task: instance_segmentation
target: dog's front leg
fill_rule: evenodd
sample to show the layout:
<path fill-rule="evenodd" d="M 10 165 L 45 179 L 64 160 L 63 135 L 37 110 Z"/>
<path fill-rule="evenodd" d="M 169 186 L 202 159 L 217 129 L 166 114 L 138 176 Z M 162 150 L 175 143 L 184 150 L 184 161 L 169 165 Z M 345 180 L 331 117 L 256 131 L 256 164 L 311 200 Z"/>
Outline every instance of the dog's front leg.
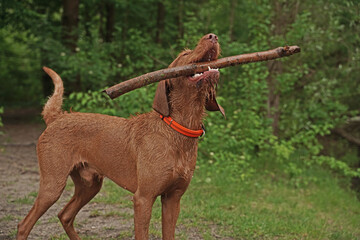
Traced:
<path fill-rule="evenodd" d="M 169 193 L 164 194 L 161 196 L 162 208 L 162 232 L 163 240 L 173 240 L 175 237 L 175 229 L 180 210 L 180 200 L 182 196 L 185 191 L 183 190 L 176 190 Z"/>
<path fill-rule="evenodd" d="M 150 196 L 143 196 L 138 190 L 133 197 L 134 207 L 134 215 L 135 235 L 135 239 L 138 240 L 144 240 L 148 239 L 149 225 L 151 217 L 152 207 L 156 197 Z"/>

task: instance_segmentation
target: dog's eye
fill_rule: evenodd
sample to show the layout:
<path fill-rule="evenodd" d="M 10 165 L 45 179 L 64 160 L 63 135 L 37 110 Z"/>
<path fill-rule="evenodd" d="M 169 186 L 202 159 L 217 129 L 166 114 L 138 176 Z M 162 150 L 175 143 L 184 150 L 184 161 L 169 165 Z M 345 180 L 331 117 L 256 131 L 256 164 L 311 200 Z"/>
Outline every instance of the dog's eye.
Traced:
<path fill-rule="evenodd" d="M 190 54 L 192 51 L 193 50 L 188 49 L 184 51 L 181 53 L 181 56 L 185 56 Z"/>

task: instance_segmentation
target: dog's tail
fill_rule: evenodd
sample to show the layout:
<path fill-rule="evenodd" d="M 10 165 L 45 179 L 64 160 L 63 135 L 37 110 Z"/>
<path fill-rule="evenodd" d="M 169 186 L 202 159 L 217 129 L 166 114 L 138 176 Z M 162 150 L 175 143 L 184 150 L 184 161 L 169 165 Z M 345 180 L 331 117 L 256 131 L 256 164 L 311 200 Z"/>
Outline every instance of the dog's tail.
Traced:
<path fill-rule="evenodd" d="M 64 89 L 62 80 L 58 74 L 51 69 L 46 67 L 43 67 L 43 69 L 51 78 L 54 84 L 54 92 L 45 105 L 42 112 L 43 118 L 46 124 L 47 125 L 51 124 L 54 121 L 61 115 L 63 114 L 62 106 Z"/>

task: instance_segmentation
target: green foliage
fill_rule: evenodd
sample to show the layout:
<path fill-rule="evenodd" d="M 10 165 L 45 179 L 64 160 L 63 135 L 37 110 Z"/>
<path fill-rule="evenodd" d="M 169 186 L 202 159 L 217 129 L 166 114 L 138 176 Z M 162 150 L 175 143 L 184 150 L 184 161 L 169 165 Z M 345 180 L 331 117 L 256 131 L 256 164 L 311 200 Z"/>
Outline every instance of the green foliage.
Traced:
<path fill-rule="evenodd" d="M 12 27 L 9 26 L 4 28 L 0 28 L 0 82 L 1 86 L 0 91 L 0 105 L 5 106 L 10 106 L 19 105 L 15 103 L 19 103 L 25 106 L 29 106 L 40 103 L 41 95 L 35 96 L 33 94 L 41 91 L 41 86 L 38 81 L 40 65 L 38 61 L 38 51 L 31 50 L 31 44 L 35 41 L 36 37 L 29 37 L 23 32 L 18 32 Z"/>
<path fill-rule="evenodd" d="M 118 116 L 127 117 L 134 114 L 139 113 L 150 111 L 150 102 L 153 97 L 154 91 L 154 85 L 149 87 L 145 87 L 124 95 L 114 100 L 110 100 L 106 95 L 106 94 L 99 91 L 93 91 L 89 90 L 87 93 L 81 92 L 75 92 L 70 94 L 69 98 L 65 100 L 65 109 L 69 109 L 70 111 L 89 112 L 105 114 L 114 116 Z"/>
<path fill-rule="evenodd" d="M 87 112 L 85 111 L 110 115 L 115 115 L 117 114 L 116 107 L 115 103 L 111 101 L 108 101 L 101 92 L 93 92 L 89 90 L 87 93 L 80 92 L 76 93 L 71 93 L 67 101 L 66 100 L 66 105 L 69 105 L 71 110 L 82 112 L 83 111 Z"/>
<path fill-rule="evenodd" d="M 316 10 L 312 12 L 306 9 L 299 12 L 293 23 L 284 26 L 286 31 L 284 35 L 273 35 L 271 23 L 276 14 L 272 5 L 266 1 L 262 1 L 260 6 L 251 6 L 246 20 L 250 27 L 249 44 L 230 43 L 222 44 L 224 55 L 233 55 L 239 52 L 249 52 L 268 48 L 270 41 L 270 46 L 275 47 L 288 44 L 298 44 L 305 50 L 301 55 L 290 59 L 284 59 L 283 69 L 281 73 L 271 73 L 265 64 L 242 65 L 240 72 L 230 68 L 222 70 L 222 77 L 223 81 L 219 94 L 224 97 L 222 104 L 227 111 L 228 121 L 212 117 L 208 119 L 209 131 L 213 135 L 202 143 L 213 151 L 216 161 L 226 164 L 225 171 L 234 172 L 235 177 L 239 173 L 253 172 L 253 167 L 258 169 L 263 166 L 254 162 L 269 161 L 265 165 L 268 170 L 273 163 L 278 168 L 270 168 L 271 171 L 286 173 L 296 185 L 308 182 L 298 179 L 303 179 L 305 169 L 318 165 L 326 167 L 344 176 L 351 177 L 359 177 L 359 172 L 341 160 L 334 157 L 321 155 L 323 148 L 317 137 L 327 135 L 350 115 L 357 114 L 349 109 L 349 105 L 339 99 L 344 99 L 344 93 L 341 89 L 348 88 L 342 85 L 344 77 L 341 70 L 334 68 L 332 60 L 323 56 L 322 49 L 338 49 L 343 47 L 343 36 L 344 25 L 338 21 L 334 21 L 324 26 L 323 22 L 329 19 L 319 19 L 322 25 L 314 21 Z M 265 111 L 268 91 L 267 80 L 270 74 L 274 75 L 278 84 L 276 87 L 281 97 L 280 104 L 281 116 L 279 126 L 281 134 L 277 137 L 272 135 L 271 120 L 267 118 Z M 338 19 L 334 9 L 328 13 L 329 18 Z M 355 95 L 359 94 L 359 87 L 347 91 Z M 284 11 L 289 11 L 286 7 L 291 8 L 292 0 L 288 4 L 284 4 Z M 337 4 L 330 4 L 329 8 L 335 8 Z M 351 64 L 351 69 L 360 70 Z M 209 159 L 205 152 L 202 158 Z M 244 161 L 249 165 L 243 169 Z M 353 86 L 353 80 L 349 79 L 352 83 L 348 83 Z M 335 41 L 328 41 L 324 39 L 332 39 Z M 236 163 L 234 167 L 232 160 Z M 337 31 L 342 28 L 342 32 Z"/>

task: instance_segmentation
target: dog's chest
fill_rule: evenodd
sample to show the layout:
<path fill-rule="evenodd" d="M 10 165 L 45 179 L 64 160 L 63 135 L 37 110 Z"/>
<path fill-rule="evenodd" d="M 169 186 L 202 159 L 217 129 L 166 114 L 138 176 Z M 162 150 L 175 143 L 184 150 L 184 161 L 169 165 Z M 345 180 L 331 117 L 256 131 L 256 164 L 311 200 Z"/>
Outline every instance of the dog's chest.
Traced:
<path fill-rule="evenodd" d="M 179 153 L 174 166 L 174 177 L 177 178 L 183 179 L 186 181 L 190 181 L 193 175 L 196 164 L 197 152 L 197 143 L 196 145 L 189 148 L 185 147 L 178 151 L 178 153 Z"/>

